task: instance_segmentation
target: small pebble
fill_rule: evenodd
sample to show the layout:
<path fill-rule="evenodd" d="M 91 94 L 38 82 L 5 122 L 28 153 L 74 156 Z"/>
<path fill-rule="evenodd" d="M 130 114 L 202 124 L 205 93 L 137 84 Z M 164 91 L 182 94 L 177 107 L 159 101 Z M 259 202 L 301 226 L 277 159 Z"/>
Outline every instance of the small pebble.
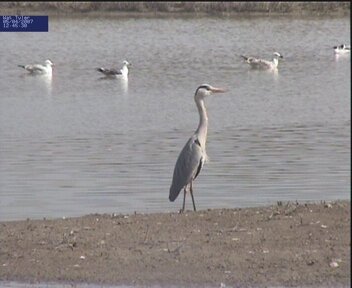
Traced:
<path fill-rule="evenodd" d="M 335 261 L 332 261 L 332 263 L 331 261 L 329 265 L 331 266 L 329 267 L 336 268 L 340 265 Z"/>

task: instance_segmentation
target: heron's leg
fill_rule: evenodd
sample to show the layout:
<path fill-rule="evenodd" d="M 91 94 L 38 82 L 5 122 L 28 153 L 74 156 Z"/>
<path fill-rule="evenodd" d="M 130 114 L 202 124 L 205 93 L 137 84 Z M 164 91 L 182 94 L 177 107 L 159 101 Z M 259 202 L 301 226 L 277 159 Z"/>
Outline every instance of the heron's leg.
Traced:
<path fill-rule="evenodd" d="M 193 189 L 192 185 L 193 181 L 191 181 L 190 186 L 190 192 L 192 199 L 194 211 L 196 211 L 196 209 L 193 193 Z"/>
<path fill-rule="evenodd" d="M 180 211 L 184 212 L 185 210 L 185 202 L 186 194 L 186 190 L 187 184 L 184 188 L 184 194 L 183 203 L 182 210 Z"/>

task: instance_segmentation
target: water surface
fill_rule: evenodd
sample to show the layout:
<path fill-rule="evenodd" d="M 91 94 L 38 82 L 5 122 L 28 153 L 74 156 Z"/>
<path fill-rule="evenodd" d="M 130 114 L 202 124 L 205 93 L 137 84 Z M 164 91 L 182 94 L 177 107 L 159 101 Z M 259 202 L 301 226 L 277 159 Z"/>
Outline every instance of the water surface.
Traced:
<path fill-rule="evenodd" d="M 183 202 L 181 196 L 172 204 L 167 198 L 176 159 L 184 144 L 197 127 L 198 117 L 193 95 L 198 85 L 205 83 L 229 89 L 227 93 L 207 99 L 209 122 L 207 152 L 210 159 L 194 184 L 197 209 L 255 206 L 269 204 L 279 201 L 310 201 L 350 199 L 350 109 L 351 105 L 350 56 L 335 57 L 332 46 L 342 43 L 350 43 L 350 18 L 297 18 L 277 17 L 169 19 L 119 18 L 81 18 L 51 17 L 48 33 L 0 33 L 4 56 L 0 60 L 0 221 L 30 218 L 79 216 L 90 213 L 122 213 L 168 211 L 177 211 Z M 279 51 L 284 57 L 277 72 L 251 71 L 240 57 L 241 53 L 270 59 L 273 51 Z M 43 61 L 49 57 L 56 65 L 52 77 L 34 77 L 28 75 L 16 65 Z M 125 59 L 132 63 L 128 81 L 102 79 L 95 67 L 120 67 Z M 191 199 L 187 199 L 187 208 L 191 209 Z"/>

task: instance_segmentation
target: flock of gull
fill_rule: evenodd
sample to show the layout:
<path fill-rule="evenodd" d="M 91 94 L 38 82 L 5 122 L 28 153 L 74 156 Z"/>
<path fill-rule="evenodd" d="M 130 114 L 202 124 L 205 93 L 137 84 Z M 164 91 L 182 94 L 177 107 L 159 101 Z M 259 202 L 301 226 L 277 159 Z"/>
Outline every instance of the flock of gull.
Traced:
<path fill-rule="evenodd" d="M 46 59 L 48 60 L 45 60 L 44 64 L 37 64 L 19 65 L 17 66 L 24 69 L 30 73 L 30 74 L 37 75 L 51 75 L 54 64 L 50 59 Z M 128 68 L 132 64 L 125 60 L 123 62 L 123 67 L 119 70 L 112 68 L 111 69 L 100 67 L 101 68 L 96 68 L 96 71 L 98 71 L 105 75 L 105 77 L 112 78 L 120 77 L 127 78 L 129 72 Z"/>
<path fill-rule="evenodd" d="M 277 69 L 279 63 L 279 59 L 282 59 L 283 57 L 278 51 L 273 53 L 274 56 L 272 60 L 268 60 L 247 56 L 241 55 L 242 58 L 244 58 L 245 62 L 249 64 L 251 68 L 255 69 L 266 70 L 270 70 Z M 112 78 L 116 78 L 120 77 L 127 78 L 129 71 L 128 67 L 132 64 L 125 60 L 124 59 L 122 69 L 109 68 L 105 68 L 101 67 L 96 69 L 96 71 L 100 72 L 106 77 Z M 23 68 L 27 71 L 32 74 L 52 74 L 52 68 L 55 64 L 49 59 L 42 64 L 37 64 L 19 65 L 17 66 Z M 333 47 L 335 54 L 345 54 L 350 53 L 350 45 L 341 44 Z"/>
<path fill-rule="evenodd" d="M 174 169 L 172 183 L 169 192 L 169 200 L 173 202 L 178 196 L 183 188 L 184 194 L 183 201 L 183 205 L 180 212 L 185 211 L 185 201 L 188 187 L 192 198 L 193 208 L 196 212 L 192 183 L 199 174 L 203 166 L 207 159 L 206 146 L 208 123 L 208 119 L 204 99 L 208 96 L 215 93 L 221 93 L 226 92 L 225 89 L 214 87 L 208 84 L 201 84 L 196 90 L 194 97 L 195 102 L 198 109 L 200 119 L 198 127 L 194 133 L 185 144 L 178 157 Z M 253 69 L 266 70 L 270 70 L 277 69 L 279 62 L 283 57 L 280 53 L 274 51 L 274 56 L 271 61 L 242 55 L 241 56 Z M 53 61 L 47 59 L 43 64 L 17 65 L 33 74 L 52 74 Z M 96 68 L 97 71 L 105 75 L 105 77 L 119 77 L 128 78 L 128 68 L 131 64 L 125 60 L 121 69 Z M 335 54 L 345 54 L 350 53 L 350 45 L 341 44 L 333 47 Z"/>

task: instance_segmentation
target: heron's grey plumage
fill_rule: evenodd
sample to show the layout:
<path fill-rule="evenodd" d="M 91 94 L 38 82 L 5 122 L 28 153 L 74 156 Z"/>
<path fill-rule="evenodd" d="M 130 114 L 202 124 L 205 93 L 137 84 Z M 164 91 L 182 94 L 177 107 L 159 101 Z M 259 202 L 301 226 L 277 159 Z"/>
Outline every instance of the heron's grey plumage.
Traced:
<path fill-rule="evenodd" d="M 205 157 L 204 153 L 201 148 L 196 134 L 194 134 L 187 142 L 178 157 L 175 167 L 173 175 L 173 179 L 172 184 L 170 188 L 169 199 L 170 201 L 174 201 L 178 196 L 183 187 L 187 185 L 193 180 L 194 180 L 199 173 L 204 163 Z"/>
<path fill-rule="evenodd" d="M 196 210 L 194 201 L 192 183 L 198 175 L 202 168 L 207 158 L 206 149 L 205 150 L 207 135 L 208 120 L 204 102 L 204 98 L 212 93 L 226 92 L 222 89 L 213 87 L 207 84 L 203 84 L 197 88 L 194 98 L 197 106 L 200 118 L 199 124 L 197 129 L 192 136 L 186 143 L 178 157 L 174 170 L 172 183 L 169 192 L 169 200 L 174 201 L 178 196 L 181 190 L 184 189 L 184 193 L 183 208 L 180 210 L 183 211 L 185 206 L 186 189 L 189 184 L 190 188 L 190 193 L 191 193 L 194 210 Z"/>

